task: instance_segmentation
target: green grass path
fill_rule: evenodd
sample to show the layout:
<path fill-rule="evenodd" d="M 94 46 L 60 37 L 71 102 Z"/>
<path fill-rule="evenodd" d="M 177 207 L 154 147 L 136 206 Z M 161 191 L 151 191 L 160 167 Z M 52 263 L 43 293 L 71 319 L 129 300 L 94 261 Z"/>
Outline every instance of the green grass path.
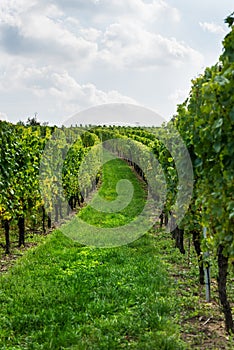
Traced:
<path fill-rule="evenodd" d="M 0 349 L 7 350 L 26 349 L 30 350 L 49 349 L 57 350 L 61 349 L 88 349 L 92 350 L 127 349 L 171 350 L 185 349 L 179 339 L 179 330 L 173 319 L 176 303 L 171 287 L 171 282 L 167 275 L 166 268 L 160 260 L 160 249 L 154 236 L 149 234 L 126 246 L 106 249 L 84 247 L 66 237 L 57 230 L 45 238 L 39 246 L 28 251 L 15 265 L 9 272 L 0 277 Z M 126 177 L 132 181 L 136 195 L 133 199 L 135 211 L 131 211 L 129 207 L 122 211 L 119 217 L 122 224 L 124 215 L 127 219 L 133 215 L 137 215 L 139 209 L 142 205 L 142 197 L 143 185 L 125 163 L 117 160 L 108 165 L 103 169 L 104 177 L 103 185 L 101 189 L 103 197 L 110 200 L 116 198 L 116 193 L 111 186 L 110 181 L 121 167 L 121 176 Z M 89 207 L 83 209 L 82 215 L 84 219 L 94 218 Z M 104 216 L 106 221 L 109 214 L 115 226 L 119 219 L 109 213 Z"/>

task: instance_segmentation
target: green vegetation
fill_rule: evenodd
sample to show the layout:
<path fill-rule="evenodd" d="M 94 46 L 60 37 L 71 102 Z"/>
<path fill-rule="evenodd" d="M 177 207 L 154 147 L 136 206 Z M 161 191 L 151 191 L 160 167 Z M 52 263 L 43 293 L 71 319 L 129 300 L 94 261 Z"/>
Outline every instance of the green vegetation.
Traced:
<path fill-rule="evenodd" d="M 198 301 L 204 299 L 204 291 L 197 283 L 197 269 L 196 256 L 193 250 L 183 257 L 174 246 L 169 234 L 159 230 L 152 229 L 150 233 L 125 247 L 108 249 L 88 248 L 73 242 L 57 231 L 43 239 L 39 246 L 28 251 L 9 272 L 1 277 L 0 346 L 4 350 L 23 349 L 119 349 L 125 348 L 142 349 L 190 349 L 205 349 L 205 343 L 217 348 L 226 343 L 226 349 L 232 349 L 231 340 L 229 347 L 225 336 L 221 337 L 211 328 L 212 337 L 206 334 L 210 322 L 202 326 L 210 318 L 215 326 L 220 323 L 220 314 L 218 309 L 213 310 L 213 305 Z M 121 178 L 128 178 L 134 185 L 134 193 L 139 193 L 138 201 L 142 199 L 144 183 L 136 177 L 124 161 L 116 159 L 105 164 L 103 168 L 103 178 L 100 190 L 102 197 L 110 201 L 116 199 L 116 182 Z M 81 210 L 80 215 L 88 221 L 92 219 L 94 214 L 93 209 L 88 206 Z M 179 324 L 181 325 L 182 335 L 187 344 L 183 345 L 180 339 Z M 217 299 L 215 284 L 211 294 Z M 114 222 L 123 216 L 116 213 Z M 212 282 L 216 273 L 212 267 Z M 40 236 L 36 235 L 36 239 L 41 241 Z M 101 221 L 103 213 L 99 212 Z"/>
<path fill-rule="evenodd" d="M 46 233 L 48 228 L 69 216 L 72 210 L 79 207 L 78 217 L 92 225 L 93 229 L 89 234 L 100 240 L 95 234 L 99 227 L 120 228 L 136 219 L 142 211 L 146 198 L 145 190 L 148 186 L 155 201 L 163 203 L 163 211 L 160 217 L 160 225 L 175 224 L 172 235 L 182 255 L 179 259 L 169 247 L 168 236 L 159 243 L 154 231 L 134 243 L 121 248 L 101 249 L 84 248 L 64 237 L 57 231 L 38 248 L 27 253 L 10 272 L 1 278 L 2 289 L 0 295 L 2 306 L 0 317 L 2 349 L 91 349 L 124 348 L 175 349 L 183 347 L 176 339 L 178 331 L 172 316 L 178 321 L 179 317 L 175 312 L 175 300 L 171 293 L 170 281 L 165 273 L 165 266 L 159 261 L 159 257 L 164 260 L 164 246 L 171 271 L 178 267 L 178 260 L 184 261 L 191 249 L 185 247 L 186 242 L 192 242 L 198 258 L 191 260 L 192 278 L 179 285 L 187 291 L 197 293 L 193 301 L 199 303 L 199 293 L 191 286 L 199 273 L 200 286 L 204 284 L 204 267 L 212 263 L 216 275 L 219 300 L 224 314 L 226 330 L 230 337 L 234 334 L 233 307 L 234 225 L 234 109 L 233 105 L 234 77 L 234 19 L 233 14 L 226 19 L 231 31 L 223 40 L 224 50 L 217 64 L 205 70 L 204 74 L 193 80 L 189 96 L 184 103 L 178 106 L 177 113 L 168 124 L 158 128 L 105 127 L 97 126 L 89 129 L 76 127 L 66 128 L 42 126 L 34 120 L 25 125 L 0 122 L 0 221 L 0 244 L 8 257 L 12 251 L 12 240 L 17 238 L 19 247 L 25 246 L 25 235 L 31 232 Z M 125 160 L 116 159 L 105 164 L 102 169 L 103 174 L 99 197 L 94 196 L 92 202 L 96 207 L 87 206 L 81 210 L 84 200 L 92 194 L 100 178 L 101 159 L 97 144 L 110 139 L 118 139 L 111 149 L 116 156 Z M 103 212 L 105 202 L 99 208 L 100 198 L 120 204 L 131 197 L 131 202 L 116 212 Z M 176 307 L 183 313 L 183 306 L 192 303 L 189 293 L 179 293 L 180 301 Z M 157 176 L 152 172 L 154 155 L 158 160 L 162 170 Z M 130 187 L 117 187 L 122 179 L 130 180 L 133 191 L 132 198 Z M 176 134 L 178 130 L 186 146 L 180 148 Z M 198 317 L 198 309 L 193 309 L 191 317 Z M 180 210 L 185 214 L 177 226 Z M 88 158 L 90 163 L 82 168 L 83 160 Z M 163 187 L 166 183 L 167 195 L 163 198 Z M 80 235 L 86 238 L 87 231 L 81 229 Z M 121 231 L 120 240 L 130 232 Z M 192 191 L 194 185 L 191 202 L 185 204 Z M 189 150 L 189 163 L 183 156 Z M 194 179 L 188 176 L 193 167 Z M 182 200 L 182 205 L 176 200 L 178 194 Z M 183 274 L 179 272 L 175 273 L 179 279 Z M 209 250 L 209 259 L 204 257 Z M 127 150 L 122 147 L 125 141 Z M 208 236 L 203 238 L 204 231 Z M 133 147 L 133 139 L 137 147 Z"/>
<path fill-rule="evenodd" d="M 116 187 L 119 181 L 123 179 L 128 180 L 134 188 L 133 195 L 128 205 L 127 204 L 123 210 L 117 212 L 109 213 L 102 212 L 99 204 L 97 211 L 91 206 L 88 206 L 81 211 L 79 217 L 87 221 L 92 225 L 110 227 L 124 225 L 132 221 L 135 217 L 141 213 L 145 204 L 144 199 L 146 196 L 146 186 L 144 182 L 138 180 L 136 176 L 123 160 L 119 159 L 114 159 L 104 164 L 103 169 L 102 185 L 97 193 L 108 202 L 111 203 L 119 197 L 116 191 Z M 125 194 L 123 191 L 121 201 L 127 203 L 129 187 L 126 183 Z M 95 202 L 95 195 L 92 201 Z M 113 207 L 112 203 L 111 207 Z"/>
<path fill-rule="evenodd" d="M 6 275 L 1 277 L 1 292 L 0 297 L 1 303 L 0 320 L 1 338 L 0 342 L 1 348 L 6 350 L 21 349 L 122 349 L 131 347 L 133 349 L 163 349 L 172 350 L 184 348 L 179 338 L 179 329 L 173 321 L 173 313 L 175 313 L 175 299 L 172 293 L 169 279 L 164 266 L 160 261 L 160 256 L 155 238 L 151 235 L 147 235 L 129 245 L 117 248 L 103 249 L 83 247 L 62 235 L 59 231 L 55 231 L 38 247 L 29 251 Z M 120 160 L 107 162 L 103 168 L 104 179 L 101 191 L 103 198 L 111 199 L 117 194 L 109 186 L 108 179 L 116 174 L 116 182 L 121 177 L 135 178 L 133 185 L 136 192 L 140 192 L 141 197 L 135 200 L 142 205 L 142 183 L 135 176 L 126 163 Z M 89 207 L 83 209 L 82 214 L 83 218 L 90 219 Z"/>
<path fill-rule="evenodd" d="M 223 41 L 223 53 L 216 65 L 206 68 L 205 72 L 192 82 L 192 87 L 188 99 L 178 107 L 178 112 L 175 117 L 174 122 L 185 142 L 193 162 L 195 177 L 195 185 L 192 202 L 184 220 L 183 227 L 188 234 L 192 233 L 194 240 L 198 242 L 202 241 L 202 228 L 207 227 L 207 239 L 203 241 L 203 247 L 198 254 L 202 257 L 202 250 L 208 250 L 217 257 L 218 273 L 218 286 L 220 299 L 225 317 L 226 329 L 229 333 L 234 333 L 234 326 L 232 305 L 228 299 L 226 284 L 227 284 L 227 276 L 234 258 L 234 200 L 233 196 L 234 190 L 234 142 L 233 138 L 234 132 L 234 75 L 234 58 L 233 54 L 234 40 L 233 13 L 226 21 L 230 24 L 231 30 Z"/>
<path fill-rule="evenodd" d="M 172 323 L 172 312 L 175 306 L 170 289 L 170 282 L 158 257 L 154 239 L 149 236 L 142 238 L 129 246 L 109 249 L 94 249 L 82 247 L 67 239 L 56 230 L 47 240 L 45 244 L 28 252 L 9 273 L 1 277 L 1 302 L 0 321 L 1 337 L 0 344 L 2 349 L 98 349 L 113 349 L 130 348 L 137 349 L 182 349 L 178 336 L 178 327 Z"/>

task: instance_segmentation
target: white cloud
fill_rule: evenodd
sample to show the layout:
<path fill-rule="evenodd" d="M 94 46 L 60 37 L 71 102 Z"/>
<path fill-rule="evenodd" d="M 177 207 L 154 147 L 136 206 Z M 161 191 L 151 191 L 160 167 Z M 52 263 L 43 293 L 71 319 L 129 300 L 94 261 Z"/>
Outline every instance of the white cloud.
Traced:
<path fill-rule="evenodd" d="M 193 57 L 198 58 L 197 52 L 174 39 L 168 39 L 159 34 L 148 31 L 145 27 L 149 21 L 156 21 L 167 16 L 167 21 L 178 21 L 180 16 L 177 10 L 169 5 L 163 0 L 145 2 L 141 0 L 86 0 L 70 1 L 56 0 L 49 4 L 35 0 L 29 3 L 24 0 L 2 0 L 0 7 L 0 45 L 5 53 L 15 57 L 30 61 L 39 66 L 52 65 L 58 65 L 67 70 L 72 67 L 78 71 L 90 69 L 95 62 L 102 62 L 116 68 L 150 68 L 168 64 L 172 62 L 189 59 Z M 92 27 L 91 20 L 88 25 L 81 24 L 80 18 L 75 18 L 76 9 L 80 13 L 90 10 L 94 17 L 103 16 L 112 23 L 101 29 L 95 28 L 95 20 Z M 63 11 L 69 7 L 74 8 L 74 13 L 69 15 Z"/>
<path fill-rule="evenodd" d="M 0 86 L 0 90 L 4 92 L 8 92 L 16 90 L 24 89 L 28 89 L 32 90 L 39 88 L 45 88 L 50 85 L 50 81 L 51 67 L 47 66 L 48 67 L 39 67 L 27 65 L 23 64 L 23 62 L 15 63 L 10 59 L 10 64 L 2 67 L 3 73 L 1 77 Z"/>
<path fill-rule="evenodd" d="M 90 106 L 108 103 L 122 102 L 125 103 L 135 103 L 136 101 L 129 97 L 122 95 L 118 91 L 114 90 L 106 92 L 99 89 L 93 84 L 89 83 L 87 84 L 80 84 L 66 72 L 61 73 L 56 73 L 52 74 L 53 86 L 49 89 L 49 93 L 53 96 L 64 102 L 74 104 L 82 108 L 86 108 Z"/>
<path fill-rule="evenodd" d="M 47 4 L 47 7 L 45 7 L 45 15 L 52 19 L 53 19 L 57 21 L 64 16 L 64 12 L 60 9 L 54 4 Z"/>
<path fill-rule="evenodd" d="M 215 17 L 214 10 L 207 21 L 199 24 L 204 31 L 204 38 L 199 35 L 199 31 L 194 31 L 194 19 L 199 23 L 199 13 L 187 14 L 188 4 L 183 0 L 179 3 L 165 0 L 29 0 L 1 0 L 0 5 L 0 89 L 2 96 L 0 110 L 7 112 L 11 117 L 14 110 L 14 118 L 32 114 L 37 110 L 39 114 L 49 119 L 99 104 L 116 102 L 133 103 L 138 102 L 169 115 L 173 103 L 181 102 L 183 95 L 182 90 L 189 84 L 191 77 L 200 72 L 202 66 L 208 65 L 197 50 L 201 49 L 207 57 L 203 46 L 205 42 L 207 51 L 215 57 L 216 51 L 212 49 L 212 43 L 207 44 L 206 38 L 210 38 L 209 31 L 223 32 L 222 27 L 210 23 Z M 180 8 L 181 12 L 171 5 L 173 3 Z M 196 10 L 198 5 L 194 5 L 190 7 Z M 171 94 L 176 88 L 181 90 Z M 14 108 L 10 102 L 16 101 Z M 196 46 L 196 51 L 191 45 Z"/>
<path fill-rule="evenodd" d="M 210 22 L 199 22 L 200 27 L 205 31 L 207 31 L 211 33 L 218 34 L 224 34 L 226 32 L 224 28 L 221 26 L 212 22 L 208 23 Z"/>
<path fill-rule="evenodd" d="M 111 0 L 113 1 L 106 0 L 101 1 L 103 4 L 104 12 L 106 8 L 106 11 L 110 14 L 116 14 L 116 17 L 121 18 L 136 18 L 143 21 L 154 21 L 159 20 L 162 15 L 167 15 L 168 21 L 172 20 L 173 21 L 179 21 L 180 17 L 179 11 L 175 8 L 168 5 L 168 3 L 162 0 L 147 2 L 147 3 L 141 0 Z"/>
<path fill-rule="evenodd" d="M 22 64 L 12 64 L 7 72 L 3 76 L 0 83 L 0 90 L 3 92 L 7 92 L 15 93 L 25 91 L 28 96 L 32 94 L 42 102 L 43 100 L 50 99 L 52 105 L 56 106 L 53 112 L 62 111 L 68 113 L 73 113 L 81 109 L 87 108 L 91 106 L 107 103 L 115 103 L 119 102 L 126 103 L 137 103 L 134 99 L 124 95 L 115 90 L 111 90 L 106 92 L 98 88 L 92 83 L 81 84 L 66 71 L 64 70 L 57 70 L 50 66 L 37 67 L 35 66 L 25 66 Z"/>
<path fill-rule="evenodd" d="M 23 10 L 18 5 L 18 1 L 12 1 L 4 8 L 1 4 L 0 13 L 0 27 L 1 31 L 0 38 L 0 45 L 4 51 L 10 54 L 33 59 L 39 61 L 48 61 L 52 64 L 58 63 L 62 64 L 66 63 L 71 65 L 71 61 L 77 66 L 87 65 L 88 62 L 92 61 L 96 54 L 97 50 L 97 46 L 96 42 L 85 39 L 85 36 L 80 33 L 75 34 L 67 28 L 65 23 L 62 19 L 63 13 L 54 6 L 50 4 L 41 9 L 35 0 L 34 5 Z"/>
<path fill-rule="evenodd" d="M 142 0 L 69 0 L 71 1 L 63 0 L 54 0 L 54 3 L 59 6 L 64 10 L 71 10 L 74 12 L 88 14 L 89 18 L 100 24 L 103 20 L 104 23 L 110 19 L 127 17 L 130 18 L 134 17 L 143 20 L 158 20 L 162 16 L 166 14 L 168 20 L 179 21 L 180 19 L 180 15 L 179 11 L 175 8 L 169 5 L 166 1 L 162 0 L 153 0 L 146 2 Z"/>
<path fill-rule="evenodd" d="M 188 62 L 200 65 L 202 61 L 202 55 L 184 43 L 178 41 L 174 38 L 166 38 L 159 34 L 150 32 L 133 22 L 130 23 L 123 21 L 120 23 L 115 23 L 109 26 L 104 34 L 102 42 L 102 48 L 99 54 L 99 58 L 112 65 L 117 68 L 123 68 L 148 69 L 175 64 L 175 65 L 188 63 Z"/>

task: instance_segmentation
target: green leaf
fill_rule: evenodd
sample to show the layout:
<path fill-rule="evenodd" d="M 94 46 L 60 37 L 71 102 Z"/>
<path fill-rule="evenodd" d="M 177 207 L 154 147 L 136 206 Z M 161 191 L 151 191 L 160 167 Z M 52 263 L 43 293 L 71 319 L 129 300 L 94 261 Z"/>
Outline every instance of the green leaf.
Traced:
<path fill-rule="evenodd" d="M 219 153 L 221 149 L 221 147 L 222 147 L 220 142 L 218 142 L 214 144 L 213 147 L 216 153 Z"/>
<path fill-rule="evenodd" d="M 234 11 L 232 14 L 228 16 L 225 20 L 225 24 L 226 22 L 230 28 L 233 24 L 234 22 Z"/>
<path fill-rule="evenodd" d="M 230 82 L 227 78 L 224 77 L 219 75 L 220 76 L 216 76 L 214 80 L 216 82 L 221 86 L 223 87 L 224 86 Z"/>
<path fill-rule="evenodd" d="M 234 105 L 230 112 L 230 114 L 229 114 L 232 121 L 234 122 Z"/>
<path fill-rule="evenodd" d="M 194 163 L 195 167 L 197 167 L 202 166 L 203 162 L 201 158 L 197 158 Z"/>
<path fill-rule="evenodd" d="M 219 118 L 221 119 L 216 120 L 213 126 L 214 129 L 219 128 L 223 125 L 223 118 Z"/>

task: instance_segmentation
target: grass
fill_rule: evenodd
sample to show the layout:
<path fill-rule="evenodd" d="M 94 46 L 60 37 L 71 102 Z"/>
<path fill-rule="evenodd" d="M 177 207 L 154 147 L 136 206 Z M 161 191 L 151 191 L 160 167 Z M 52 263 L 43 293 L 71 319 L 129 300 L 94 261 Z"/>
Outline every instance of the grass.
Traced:
<path fill-rule="evenodd" d="M 0 345 L 1 349 L 118 349 L 126 348 L 139 349 L 182 349 L 178 336 L 178 327 L 172 322 L 172 313 L 174 306 L 174 299 L 170 297 L 170 283 L 165 270 L 156 253 L 155 240 L 151 236 L 146 236 L 128 246 L 118 248 L 104 249 L 81 247 L 63 236 L 60 232 L 56 231 L 42 245 L 27 252 L 8 273 L 1 277 L 1 289 L 0 300 L 1 304 L 0 321 L 1 336 Z"/>
<path fill-rule="evenodd" d="M 174 350 L 186 348 L 179 337 L 179 328 L 174 319 L 176 312 L 176 302 L 166 268 L 160 257 L 161 248 L 153 235 L 147 234 L 134 242 L 127 245 L 115 248 L 105 248 L 85 247 L 63 235 L 60 231 L 56 230 L 44 239 L 38 246 L 31 249 L 24 254 L 9 271 L 0 277 L 1 288 L 0 293 L 0 348 L 6 350 L 31 349 L 29 350 L 50 349 L 56 350 L 63 349 L 87 349 L 94 350 L 125 349 Z M 126 222 L 137 215 L 144 204 L 145 193 L 143 184 L 134 174 L 124 162 L 118 160 L 106 164 L 101 195 L 109 200 L 116 199 L 115 185 L 120 178 L 118 174 L 130 180 L 134 188 L 134 196 L 131 203 L 113 217 L 113 213 L 98 213 L 96 209 L 85 207 L 80 214 L 85 220 L 112 226 Z M 108 185 L 112 176 L 114 185 Z"/>
<path fill-rule="evenodd" d="M 220 306 L 218 294 L 217 282 L 216 278 L 217 274 L 217 266 L 212 255 L 210 258 L 211 267 L 210 271 L 211 275 L 211 300 L 208 304 L 205 300 L 205 286 L 199 285 L 197 256 L 192 245 L 190 247 L 189 237 L 185 237 L 186 255 L 180 254 L 178 250 L 174 248 L 174 243 L 170 238 L 170 234 L 159 230 L 153 230 L 152 233 L 157 241 L 157 247 L 161 260 L 167 268 L 167 272 L 171 279 L 173 295 L 177 303 L 175 316 L 175 322 L 181 326 L 181 337 L 186 343 L 186 349 L 205 350 L 211 349 L 214 350 L 232 350 L 234 347 L 234 337 L 226 335 L 224 323 L 224 316 Z M 228 293 L 231 304 L 234 308 L 234 299 L 233 270 L 230 268 L 228 279 Z"/>
<path fill-rule="evenodd" d="M 102 185 L 98 193 L 108 204 L 116 200 L 118 196 L 116 189 L 118 182 L 124 179 L 130 182 L 134 189 L 132 199 L 128 195 L 131 189 L 127 182 L 124 189 L 122 187 L 120 202 L 126 203 L 125 208 L 117 211 L 113 205 L 109 205 L 111 211 L 112 207 L 114 212 L 106 212 L 100 210 L 105 210 L 104 204 L 101 206 L 99 201 L 95 197 L 91 200 L 95 205 L 95 207 L 89 205 L 80 212 L 79 217 L 93 225 L 100 227 L 118 227 L 126 224 L 132 221 L 135 217 L 141 213 L 145 204 L 146 196 L 146 187 L 144 183 L 139 180 L 127 164 L 120 159 L 115 159 L 104 164 L 103 169 Z M 117 209 L 118 207 L 118 203 L 116 203 Z M 96 206 L 99 209 L 95 209 Z"/>
<path fill-rule="evenodd" d="M 175 247 L 170 234 L 158 229 L 152 229 L 149 233 L 130 244 L 116 248 L 103 249 L 83 246 L 69 239 L 57 230 L 45 237 L 35 235 L 35 240 L 40 244 L 27 251 L 21 249 L 19 253 L 23 255 L 8 271 L 0 276 L 0 348 L 4 350 L 35 349 L 76 349 L 130 349 L 170 350 L 182 349 L 211 350 L 233 349 L 234 341 L 225 334 L 223 318 L 218 301 L 215 264 L 211 266 L 212 288 L 211 303 L 205 303 L 205 290 L 198 283 L 198 272 L 197 259 L 192 246 L 189 253 L 187 237 L 185 242 L 186 254 L 182 256 Z M 134 180 L 134 191 L 136 200 L 133 207 L 139 206 L 134 215 L 136 215 L 144 199 L 144 184 L 120 161 L 113 163 L 107 163 L 100 195 L 109 200 L 117 199 L 115 173 L 121 168 L 122 176 L 128 176 Z M 86 220 L 91 220 L 96 216 L 92 223 L 98 225 L 98 212 L 87 206 L 80 214 Z M 105 224 L 115 226 L 115 221 L 105 221 L 110 213 L 100 213 L 100 218 Z M 115 220 L 121 222 L 124 210 L 115 214 Z M 230 300 L 234 300 L 233 284 L 229 283 Z M 233 280 L 233 274 L 228 277 Z M 113 177 L 113 182 L 108 181 Z M 16 249 L 13 254 L 18 254 Z"/>
<path fill-rule="evenodd" d="M 144 234 L 151 226 L 148 218 L 150 214 L 149 208 L 151 204 L 150 200 L 148 201 L 149 205 L 146 206 L 147 193 L 145 183 L 139 179 L 130 167 L 122 159 L 114 159 L 104 164 L 103 169 L 103 173 L 102 184 L 98 193 L 94 193 L 93 197 L 90 198 L 89 205 L 82 209 L 75 218 L 61 228 L 62 232 L 67 236 L 85 245 L 100 247 L 114 247 L 129 243 L 137 239 Z"/>
<path fill-rule="evenodd" d="M 170 238 L 170 234 L 157 230 L 152 232 L 127 246 L 109 249 L 103 249 L 83 247 L 65 237 L 58 230 L 45 238 L 43 243 L 25 253 L 8 273 L 1 276 L 0 310 L 0 349 L 120 349 L 124 348 L 143 349 L 219 349 L 233 349 L 233 340 L 224 333 L 223 316 L 218 303 L 217 286 L 214 279 L 216 271 L 212 267 L 212 302 L 206 304 L 204 287 L 199 286 L 195 252 L 191 248 L 190 257 L 181 255 Z M 184 347 L 179 339 L 181 336 L 186 343 Z"/>

